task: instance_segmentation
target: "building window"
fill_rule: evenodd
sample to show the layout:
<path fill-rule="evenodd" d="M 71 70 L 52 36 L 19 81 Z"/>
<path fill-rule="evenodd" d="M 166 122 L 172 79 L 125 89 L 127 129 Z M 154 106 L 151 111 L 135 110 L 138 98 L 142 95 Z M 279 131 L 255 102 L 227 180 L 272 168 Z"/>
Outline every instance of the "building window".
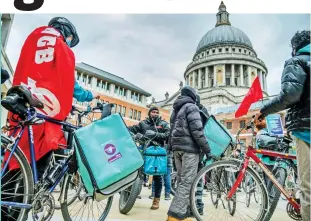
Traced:
<path fill-rule="evenodd" d="M 230 78 L 226 78 L 226 85 L 230 85 Z"/>
<path fill-rule="evenodd" d="M 97 84 L 97 89 L 100 89 L 101 85 L 101 80 L 97 79 L 97 83 L 96 86 Z"/>
<path fill-rule="evenodd" d="M 229 50 L 229 48 L 226 48 L 226 52 L 230 51 Z"/>
<path fill-rule="evenodd" d="M 81 73 L 77 73 L 77 79 L 78 81 L 81 77 Z"/>
<path fill-rule="evenodd" d="M 245 126 L 245 120 L 241 120 L 243 121 L 240 121 L 240 128 L 244 128 Z"/>
<path fill-rule="evenodd" d="M 222 48 L 218 48 L 220 49 L 217 51 L 222 52 Z"/>
<path fill-rule="evenodd" d="M 121 114 L 124 118 L 125 117 L 126 111 L 126 107 L 124 106 L 123 105 Z"/>
<path fill-rule="evenodd" d="M 246 53 L 246 50 L 244 50 L 244 53 Z"/>
<path fill-rule="evenodd" d="M 117 105 L 117 111 L 115 112 L 120 113 L 121 113 L 121 105 Z"/>
<path fill-rule="evenodd" d="M 212 53 L 215 53 L 215 49 L 214 50 L 213 48 Z"/>
<path fill-rule="evenodd" d="M 86 83 L 87 76 L 85 74 L 82 78 L 82 82 L 85 83 Z"/>
<path fill-rule="evenodd" d="M 88 84 L 91 85 L 91 83 L 92 77 L 89 77 L 88 80 Z"/>
<path fill-rule="evenodd" d="M 133 115 L 133 119 L 136 120 L 137 120 L 137 110 L 134 110 Z"/>
<path fill-rule="evenodd" d="M 232 52 L 235 52 L 235 48 L 232 48 Z"/>
<path fill-rule="evenodd" d="M 116 86 L 115 85 L 114 94 L 118 94 L 119 90 L 119 88 L 120 87 Z"/>
<path fill-rule="evenodd" d="M 215 85 L 214 84 L 214 79 L 211 79 L 211 86 Z"/>
<path fill-rule="evenodd" d="M 112 113 L 116 113 L 116 106 L 118 105 L 114 104 L 111 110 Z"/>
<path fill-rule="evenodd" d="M 138 121 L 142 120 L 141 119 L 141 111 L 138 111 L 137 118 Z"/>
<path fill-rule="evenodd" d="M 240 52 L 243 50 L 239 49 L 239 53 Z"/>
<path fill-rule="evenodd" d="M 133 117 L 133 109 L 130 109 L 129 112 L 129 118 L 132 119 Z"/>
<path fill-rule="evenodd" d="M 249 55 L 251 55 L 251 52 L 249 52 Z"/>
<path fill-rule="evenodd" d="M 209 55 L 209 51 L 205 52 L 208 54 L 206 55 Z"/>
<path fill-rule="evenodd" d="M 111 87 L 110 83 L 107 83 L 106 88 L 105 86 L 106 91 L 109 91 L 110 89 L 110 85 Z"/>
<path fill-rule="evenodd" d="M 227 129 L 230 129 L 228 130 L 232 129 L 232 122 L 228 122 L 226 123 L 227 125 L 226 124 Z"/>
<path fill-rule="evenodd" d="M 235 78 L 234 80 L 235 82 L 236 87 L 238 84 L 238 78 Z"/>

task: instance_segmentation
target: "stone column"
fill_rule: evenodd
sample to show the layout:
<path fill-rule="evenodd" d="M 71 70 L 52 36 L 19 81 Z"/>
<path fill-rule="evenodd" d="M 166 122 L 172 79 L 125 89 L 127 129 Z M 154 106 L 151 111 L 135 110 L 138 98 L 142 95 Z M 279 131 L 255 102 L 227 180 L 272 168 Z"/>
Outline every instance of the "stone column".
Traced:
<path fill-rule="evenodd" d="M 263 74 L 262 69 L 261 71 L 260 69 L 258 74 L 261 86 L 262 91 L 263 89 Z"/>
<path fill-rule="evenodd" d="M 267 91 L 267 73 L 264 73 L 264 91 Z"/>
<path fill-rule="evenodd" d="M 216 65 L 214 65 L 213 69 L 214 67 L 214 85 L 212 86 L 216 86 L 217 85 L 217 81 L 216 70 Z"/>
<path fill-rule="evenodd" d="M 202 71 L 201 67 L 198 71 L 198 89 L 200 89 L 202 84 Z"/>
<path fill-rule="evenodd" d="M 227 66 L 223 65 L 223 71 L 222 76 L 223 74 L 223 81 L 222 83 L 225 87 L 226 83 L 226 67 Z"/>
<path fill-rule="evenodd" d="M 247 67 L 248 79 L 248 87 L 251 87 L 251 82 L 252 84 L 251 79 L 251 67 L 249 66 Z"/>
<path fill-rule="evenodd" d="M 244 73 L 243 66 L 241 63 L 240 68 L 240 86 L 244 86 Z"/>
<path fill-rule="evenodd" d="M 192 74 L 192 84 L 190 86 L 194 88 L 195 84 L 195 71 L 193 71 Z"/>
<path fill-rule="evenodd" d="M 231 80 L 230 84 L 233 86 L 235 86 L 235 65 L 233 64 L 231 64 Z"/>
<path fill-rule="evenodd" d="M 209 78 L 208 71 L 208 67 L 205 67 L 205 87 L 208 87 L 209 85 Z"/>

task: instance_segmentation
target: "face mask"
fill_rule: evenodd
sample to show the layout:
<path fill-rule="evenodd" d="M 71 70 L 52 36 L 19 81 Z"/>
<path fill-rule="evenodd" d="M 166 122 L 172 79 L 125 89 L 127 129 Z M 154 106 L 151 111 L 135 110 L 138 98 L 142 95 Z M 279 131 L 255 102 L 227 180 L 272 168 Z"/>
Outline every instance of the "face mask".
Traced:
<path fill-rule="evenodd" d="M 70 48 L 71 46 L 71 40 L 70 39 L 66 39 L 66 43 Z"/>

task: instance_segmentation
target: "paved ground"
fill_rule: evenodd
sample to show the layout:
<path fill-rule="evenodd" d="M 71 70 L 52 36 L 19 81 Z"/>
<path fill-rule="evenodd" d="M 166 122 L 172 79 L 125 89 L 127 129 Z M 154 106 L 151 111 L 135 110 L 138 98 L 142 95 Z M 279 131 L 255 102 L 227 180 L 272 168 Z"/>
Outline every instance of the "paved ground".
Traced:
<path fill-rule="evenodd" d="M 156 211 L 152 211 L 150 208 L 151 204 L 151 200 L 147 198 L 150 192 L 151 191 L 146 188 L 143 188 L 142 199 L 137 199 L 136 203 L 133 209 L 129 213 L 128 215 L 123 215 L 119 213 L 118 207 L 118 203 L 119 195 L 117 194 L 114 199 L 113 205 L 109 214 L 107 221 L 124 221 L 128 220 L 139 221 L 165 221 L 167 216 L 166 215 L 169 206 L 171 201 L 166 201 L 162 198 L 160 205 L 160 209 Z M 287 202 L 280 199 L 279 205 L 274 214 L 272 221 L 277 221 L 281 220 L 284 221 L 290 221 L 290 219 L 285 211 L 286 206 Z M 51 221 L 62 221 L 63 219 L 59 211 L 57 211 Z M 80 219 L 75 219 L 81 221 L 85 221 L 89 219 Z M 217 221 L 222 220 L 215 217 Z"/>

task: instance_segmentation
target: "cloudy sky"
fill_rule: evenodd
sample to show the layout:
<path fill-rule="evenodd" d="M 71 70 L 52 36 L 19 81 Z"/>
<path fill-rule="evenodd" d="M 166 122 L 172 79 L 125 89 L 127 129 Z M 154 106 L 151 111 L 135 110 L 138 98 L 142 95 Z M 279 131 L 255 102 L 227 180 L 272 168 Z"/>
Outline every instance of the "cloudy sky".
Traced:
<path fill-rule="evenodd" d="M 163 100 L 166 90 L 171 96 L 179 87 L 179 83 L 182 79 L 186 67 L 191 61 L 196 49 L 197 45 L 204 34 L 215 26 L 216 18 L 215 14 L 193 14 L 171 15 L 167 14 L 139 15 L 127 14 L 117 15 L 83 14 L 69 14 L 64 16 L 68 18 L 75 24 L 80 36 L 80 44 L 73 49 L 76 55 L 77 62 L 84 62 L 124 78 L 134 84 L 148 91 L 158 100 Z M 268 91 L 270 95 L 277 94 L 280 89 L 280 79 L 284 61 L 289 58 L 291 53 L 290 40 L 296 31 L 310 28 L 310 15 L 302 14 L 230 14 L 230 20 L 232 25 L 242 30 L 248 35 L 259 58 L 263 60 L 268 68 Z M 47 23 L 54 15 L 40 14 L 17 14 L 14 19 L 7 48 L 7 53 L 14 69 L 15 68 L 23 42 L 32 30 Z M 226 9 L 230 12 L 230 8 Z"/>

